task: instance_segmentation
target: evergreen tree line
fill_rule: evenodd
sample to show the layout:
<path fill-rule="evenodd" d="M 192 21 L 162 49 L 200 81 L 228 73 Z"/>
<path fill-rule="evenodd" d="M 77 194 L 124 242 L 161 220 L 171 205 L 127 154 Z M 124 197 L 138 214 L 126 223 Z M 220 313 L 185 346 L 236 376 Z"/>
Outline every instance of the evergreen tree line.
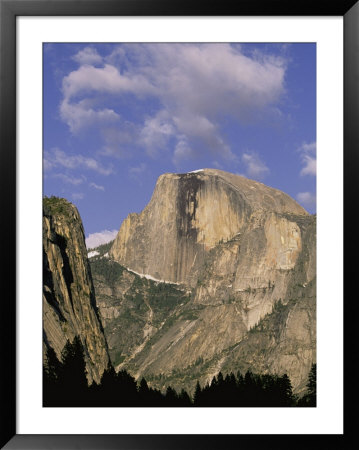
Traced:
<path fill-rule="evenodd" d="M 300 399 L 293 395 L 290 379 L 286 374 L 282 376 L 254 374 L 248 371 L 244 376 L 239 372 L 235 376 L 232 372 L 224 377 L 221 372 L 212 380 L 211 384 L 201 387 L 198 382 L 192 399 L 184 389 L 178 394 L 172 387 L 168 387 L 165 393 L 150 387 L 143 377 L 139 383 L 125 370 L 116 372 L 110 364 L 103 374 L 99 384 L 94 382 L 88 387 L 86 375 L 86 367 L 83 347 L 79 337 L 75 337 L 73 343 L 67 342 L 62 352 L 60 362 L 53 349 L 49 348 L 44 359 L 43 378 L 43 405 L 50 407 L 68 407 L 83 406 L 87 407 L 160 406 L 188 407 L 193 406 L 203 407 L 216 406 L 249 407 L 267 407 L 316 406 L 316 366 L 313 364 L 309 377 L 307 394 Z"/>

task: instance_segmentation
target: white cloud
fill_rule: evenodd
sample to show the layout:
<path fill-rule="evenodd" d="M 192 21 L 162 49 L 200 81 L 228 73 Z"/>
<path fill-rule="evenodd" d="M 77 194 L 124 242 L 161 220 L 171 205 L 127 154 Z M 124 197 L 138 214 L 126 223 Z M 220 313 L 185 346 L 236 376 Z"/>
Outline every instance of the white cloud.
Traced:
<path fill-rule="evenodd" d="M 103 231 L 95 233 L 89 234 L 86 239 L 86 244 L 87 248 L 95 248 L 112 240 L 117 236 L 118 230 L 103 230 Z"/>
<path fill-rule="evenodd" d="M 308 192 L 299 192 L 296 197 L 299 203 L 306 207 L 315 207 L 316 203 L 316 195 L 312 193 Z"/>
<path fill-rule="evenodd" d="M 311 142 L 313 143 L 303 143 L 299 150 L 301 150 L 305 152 L 311 152 L 315 153 L 316 151 L 316 142 Z"/>
<path fill-rule="evenodd" d="M 154 157 L 158 155 L 159 150 L 165 148 L 168 142 L 169 138 L 175 134 L 175 127 L 171 122 L 171 118 L 166 110 L 160 110 L 155 116 L 145 119 L 144 125 L 140 133 L 139 141 L 146 149 L 147 154 Z"/>
<path fill-rule="evenodd" d="M 313 142 L 308 144 L 304 143 L 298 150 L 301 154 L 301 159 L 304 166 L 300 171 L 300 175 L 304 176 L 305 175 L 309 175 L 316 176 L 316 142 Z"/>
<path fill-rule="evenodd" d="M 76 200 L 80 200 L 84 198 L 84 194 L 82 193 L 73 193 L 72 196 L 73 199 Z"/>
<path fill-rule="evenodd" d="M 43 167 L 45 172 L 46 172 L 50 171 L 53 167 L 53 165 L 49 159 L 48 158 L 48 154 L 45 152 L 43 160 Z"/>
<path fill-rule="evenodd" d="M 85 181 L 85 177 L 72 177 L 65 174 L 59 173 L 53 175 L 54 178 L 58 178 L 62 180 L 63 182 L 68 184 L 77 185 L 81 184 Z"/>
<path fill-rule="evenodd" d="M 82 129 L 91 125 L 107 124 L 107 123 L 119 121 L 120 117 L 114 110 L 106 108 L 104 109 L 95 110 L 89 106 L 89 103 L 84 100 L 77 103 L 70 103 L 67 98 L 60 104 L 60 116 L 68 125 L 72 133 L 76 134 Z"/>
<path fill-rule="evenodd" d="M 128 75 L 124 75 L 115 67 L 108 64 L 101 68 L 97 68 L 89 65 L 82 66 L 77 70 L 72 72 L 63 79 L 63 92 L 66 99 L 68 99 L 83 92 L 95 92 L 115 94 L 119 94 L 128 92 L 132 92 L 138 94 L 143 94 L 154 93 L 154 88 L 142 74 L 134 72 Z"/>
<path fill-rule="evenodd" d="M 285 90 L 284 85 L 286 62 L 283 58 L 269 56 L 262 53 L 250 56 L 243 55 L 240 47 L 227 44 L 127 44 L 115 48 L 112 53 L 104 58 L 106 64 L 102 67 L 83 65 L 63 78 L 63 99 L 60 109 L 62 118 L 74 133 L 87 126 L 94 125 L 103 128 L 106 123 L 116 121 L 117 132 L 121 139 L 131 136 L 133 146 L 142 146 L 151 157 L 159 157 L 159 150 L 165 149 L 173 151 L 173 162 L 190 159 L 206 152 L 216 159 L 235 161 L 235 156 L 222 134 L 221 123 L 227 116 L 239 121 L 258 121 L 270 113 L 278 112 L 277 104 Z M 111 94 L 112 105 L 122 101 L 125 95 L 132 95 L 138 100 L 135 120 L 132 128 L 120 119 L 115 107 L 103 109 L 103 97 Z M 104 152 L 110 155 L 129 153 L 134 150 L 130 147 L 106 142 Z M 140 103 L 148 99 L 155 100 L 149 117 L 147 104 Z M 82 54 L 93 56 L 89 49 Z M 141 131 L 133 132 L 139 126 Z"/>
<path fill-rule="evenodd" d="M 113 173 L 113 168 L 110 166 L 105 167 L 99 162 L 93 158 L 84 157 L 83 155 L 67 155 L 64 151 L 55 148 L 50 152 L 45 152 L 46 165 L 51 168 L 56 167 L 64 167 L 67 169 L 81 169 L 92 170 L 100 174 L 105 175 L 109 175 Z"/>
<path fill-rule="evenodd" d="M 218 169 L 224 170 L 223 169 L 223 167 L 219 162 L 215 160 L 216 161 L 212 161 L 212 166 Z"/>
<path fill-rule="evenodd" d="M 81 50 L 75 55 L 71 58 L 81 65 L 85 65 L 100 64 L 102 63 L 102 58 L 98 53 L 96 49 L 89 47 L 85 47 L 85 48 Z"/>
<path fill-rule="evenodd" d="M 119 158 L 127 158 L 132 155 L 135 150 L 136 143 L 139 133 L 139 127 L 135 124 L 128 121 L 124 121 L 116 126 L 106 126 L 101 131 L 104 141 L 104 145 L 101 150 L 102 154 Z"/>
<path fill-rule="evenodd" d="M 132 175 L 140 175 L 145 172 L 145 171 L 147 167 L 145 163 L 141 163 L 140 165 L 136 167 L 132 167 L 129 169 L 129 173 Z"/>
<path fill-rule="evenodd" d="M 194 155 L 198 155 L 205 152 L 215 156 L 219 156 L 226 160 L 232 161 L 236 160 L 236 156 L 232 152 L 230 148 L 220 136 L 218 125 L 212 122 L 204 116 L 196 115 L 198 116 L 191 115 L 189 111 L 187 115 L 174 117 L 174 122 L 179 133 L 178 135 L 179 143 L 183 140 L 184 135 L 185 139 L 197 144 L 195 147 L 196 151 L 191 153 Z"/>
<path fill-rule="evenodd" d="M 305 165 L 302 169 L 300 173 L 302 175 L 311 175 L 315 176 L 316 174 L 316 158 L 313 157 L 309 155 L 304 155 L 303 157 L 303 161 Z"/>
<path fill-rule="evenodd" d="M 129 177 L 134 180 L 138 182 L 141 186 L 142 185 L 143 177 L 145 173 L 147 170 L 147 166 L 145 163 L 141 163 L 139 166 L 131 167 L 129 169 Z"/>
<path fill-rule="evenodd" d="M 126 46 L 127 53 L 137 52 L 137 66 L 128 69 L 128 77 L 141 72 L 153 87 L 149 92 L 157 95 L 168 109 L 175 109 L 178 114 L 183 110 L 190 111 L 195 115 L 203 115 L 209 118 L 218 114 L 229 113 L 236 116 L 246 117 L 252 111 L 266 106 L 277 101 L 284 89 L 285 60 L 281 59 L 262 58 L 261 60 L 248 57 L 242 54 L 239 48 L 235 48 L 228 44 L 151 44 L 133 48 L 130 44 Z"/>
<path fill-rule="evenodd" d="M 184 138 L 178 142 L 175 148 L 172 160 L 174 165 L 177 167 L 175 168 L 180 168 L 184 161 L 186 160 L 193 159 L 195 153 L 192 148 L 188 145 L 188 143 Z"/>
<path fill-rule="evenodd" d="M 97 183 L 92 182 L 88 185 L 91 187 L 97 190 L 105 191 L 105 190 L 104 186 L 100 185 L 95 184 Z"/>
<path fill-rule="evenodd" d="M 246 167 L 246 173 L 249 177 L 257 179 L 262 179 L 269 174 L 269 169 L 256 153 L 252 152 L 247 152 L 242 155 L 242 161 Z"/>

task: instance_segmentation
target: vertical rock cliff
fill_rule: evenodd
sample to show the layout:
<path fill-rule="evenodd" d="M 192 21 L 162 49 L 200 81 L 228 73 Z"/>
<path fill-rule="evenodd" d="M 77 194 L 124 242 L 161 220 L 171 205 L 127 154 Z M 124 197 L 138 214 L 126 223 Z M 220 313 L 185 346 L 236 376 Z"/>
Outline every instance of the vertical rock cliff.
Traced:
<path fill-rule="evenodd" d="M 60 359 L 62 349 L 68 340 L 72 341 L 75 336 L 79 336 L 84 347 L 87 375 L 90 384 L 94 379 L 98 383 L 104 370 L 107 366 L 109 359 L 107 346 L 97 308 L 89 263 L 87 257 L 82 221 L 75 206 L 63 199 L 53 197 L 44 199 L 43 206 L 43 331 L 44 345 L 54 349 Z"/>
<path fill-rule="evenodd" d="M 176 174 L 165 174 L 159 177 L 151 201 L 140 214 L 131 213 L 124 221 L 110 251 L 111 257 L 126 267 L 140 273 L 148 274 L 158 279 L 188 284 L 194 286 L 197 280 L 198 270 L 202 265 L 209 251 L 220 242 L 231 240 L 245 229 L 251 221 L 260 220 L 265 212 L 280 213 L 307 214 L 304 209 L 284 193 L 240 176 L 213 169 L 205 169 L 194 173 Z M 271 232 L 269 223 L 267 233 Z"/>
<path fill-rule="evenodd" d="M 110 251 L 110 257 L 130 270 L 162 280 L 181 284 L 191 291 L 191 299 L 174 311 L 158 332 L 151 335 L 141 349 L 127 359 L 125 367 L 137 376 L 144 376 L 154 385 L 163 389 L 168 383 L 178 388 L 193 389 L 197 378 L 204 384 L 220 371 L 251 370 L 266 373 L 287 373 L 292 380 L 295 391 L 300 392 L 305 384 L 311 364 L 316 361 L 316 219 L 285 193 L 240 176 L 213 169 L 204 170 L 183 174 L 165 174 L 159 177 L 151 201 L 140 214 L 130 214 L 123 223 Z"/>

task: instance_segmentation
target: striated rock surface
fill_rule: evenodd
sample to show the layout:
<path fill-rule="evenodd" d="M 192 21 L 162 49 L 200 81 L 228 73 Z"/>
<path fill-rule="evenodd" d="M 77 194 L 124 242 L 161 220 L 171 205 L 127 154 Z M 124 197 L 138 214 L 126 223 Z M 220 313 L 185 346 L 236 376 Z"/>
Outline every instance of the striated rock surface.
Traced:
<path fill-rule="evenodd" d="M 123 265 L 137 272 L 151 275 L 158 279 L 195 285 L 197 272 L 202 265 L 209 251 L 220 242 L 232 239 L 246 227 L 255 213 L 258 221 L 265 212 L 280 213 L 307 214 L 304 209 L 284 193 L 240 176 L 213 169 L 205 169 L 196 173 L 174 174 L 164 174 L 159 177 L 151 201 L 140 214 L 132 213 L 124 221 L 110 251 L 110 256 Z"/>
<path fill-rule="evenodd" d="M 303 392 L 312 363 L 316 361 L 316 285 L 315 266 L 316 262 L 315 249 L 315 217 L 309 217 L 301 222 L 302 250 L 294 267 L 283 273 L 279 270 L 279 284 L 277 278 L 270 278 L 272 284 L 262 287 L 236 291 L 231 286 L 224 283 L 223 273 L 216 276 L 213 265 L 206 269 L 207 278 L 201 281 L 200 287 L 194 290 L 193 298 L 177 315 L 177 319 L 166 334 L 157 341 L 154 339 L 150 351 L 140 353 L 133 362 L 138 364 L 131 369 L 152 382 L 154 386 L 162 388 L 169 384 L 179 389 L 185 386 L 188 390 L 193 391 L 197 379 L 203 384 L 209 383 L 218 372 L 226 373 L 250 370 L 257 373 L 289 374 L 295 393 Z M 203 287 L 210 284 L 210 279 L 214 279 L 209 297 Z M 232 247 L 237 244 L 225 244 L 225 254 Z M 219 248 L 213 255 L 215 262 Z M 216 280 L 219 284 L 215 290 Z"/>
<path fill-rule="evenodd" d="M 250 370 L 260 372 L 287 373 L 290 377 L 295 391 L 300 392 L 305 384 L 310 366 L 316 360 L 315 340 L 315 327 L 316 233 L 315 216 L 311 216 L 288 195 L 257 182 L 218 170 L 205 169 L 194 173 L 162 175 L 158 180 L 151 201 L 140 214 L 130 214 L 123 223 L 109 253 L 110 257 L 131 270 L 160 279 L 185 284 L 191 291 L 191 300 L 175 308 L 159 330 L 147 335 L 145 343 L 142 337 L 135 352 L 127 356 L 123 366 L 138 377 L 145 376 L 154 386 L 162 388 L 169 384 L 179 388 L 193 389 L 197 379 L 208 383 L 219 371 Z"/>
<path fill-rule="evenodd" d="M 43 331 L 44 345 L 52 347 L 60 359 L 62 349 L 68 340 L 72 341 L 75 336 L 79 336 L 84 347 L 88 381 L 100 381 L 101 376 L 109 361 L 108 350 L 96 303 L 92 279 L 85 244 L 84 233 L 81 219 L 75 206 L 63 199 L 53 197 L 44 199 L 43 208 Z"/>

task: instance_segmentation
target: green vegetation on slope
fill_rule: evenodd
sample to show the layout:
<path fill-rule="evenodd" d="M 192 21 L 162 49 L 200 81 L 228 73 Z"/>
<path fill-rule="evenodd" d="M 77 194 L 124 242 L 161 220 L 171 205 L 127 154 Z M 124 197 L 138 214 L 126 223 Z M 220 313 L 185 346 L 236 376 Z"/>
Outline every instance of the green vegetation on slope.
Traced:
<path fill-rule="evenodd" d="M 105 258 L 95 257 L 90 259 L 91 269 L 93 275 L 98 277 L 102 277 L 107 284 L 112 287 L 120 280 L 124 270 L 127 270 L 123 266 L 113 261 L 107 259 Z"/>
<path fill-rule="evenodd" d="M 145 346 L 150 339 L 173 315 L 178 308 L 189 300 L 189 296 L 176 285 L 161 283 L 141 277 L 125 268 L 118 263 L 107 258 L 98 256 L 90 259 L 91 269 L 93 277 L 97 303 L 101 312 L 105 335 L 108 342 L 111 359 L 114 366 L 123 363 L 141 345 Z"/>
<path fill-rule="evenodd" d="M 286 322 L 288 316 L 296 307 L 296 305 L 303 303 L 300 307 L 309 308 L 307 304 L 311 300 L 301 299 L 300 303 L 298 299 L 290 299 L 286 305 L 280 300 L 274 305 L 273 310 L 260 320 L 241 341 L 236 343 L 209 359 L 200 358 L 192 364 L 186 367 L 179 369 L 175 369 L 168 373 L 153 373 L 144 370 L 143 374 L 152 387 L 163 389 L 167 386 L 170 385 L 176 389 L 185 388 L 189 393 L 193 393 L 197 379 L 202 381 L 208 378 L 208 374 L 212 373 L 216 371 L 216 367 L 220 367 L 223 374 L 226 375 L 240 371 L 244 373 L 250 369 L 258 373 L 266 373 L 270 372 L 266 364 L 266 355 L 271 352 L 279 343 L 283 326 Z M 183 317 L 189 317 L 193 320 L 196 316 L 191 312 L 182 313 L 177 317 L 172 319 L 169 326 L 172 326 L 175 321 Z M 157 341 L 159 335 L 161 336 L 162 329 L 147 343 L 149 345 Z M 252 369 L 255 360 L 257 369 Z"/>
<path fill-rule="evenodd" d="M 72 211 L 73 206 L 68 200 L 54 196 L 48 197 L 45 196 L 43 199 L 43 206 L 45 215 L 68 215 L 70 211 Z"/>
<path fill-rule="evenodd" d="M 114 240 L 113 240 L 109 242 L 98 246 L 94 248 L 89 248 L 88 251 L 96 251 L 100 254 L 96 256 L 94 258 L 98 259 L 99 258 L 103 256 L 107 253 L 108 253 L 110 249 L 113 244 Z"/>

